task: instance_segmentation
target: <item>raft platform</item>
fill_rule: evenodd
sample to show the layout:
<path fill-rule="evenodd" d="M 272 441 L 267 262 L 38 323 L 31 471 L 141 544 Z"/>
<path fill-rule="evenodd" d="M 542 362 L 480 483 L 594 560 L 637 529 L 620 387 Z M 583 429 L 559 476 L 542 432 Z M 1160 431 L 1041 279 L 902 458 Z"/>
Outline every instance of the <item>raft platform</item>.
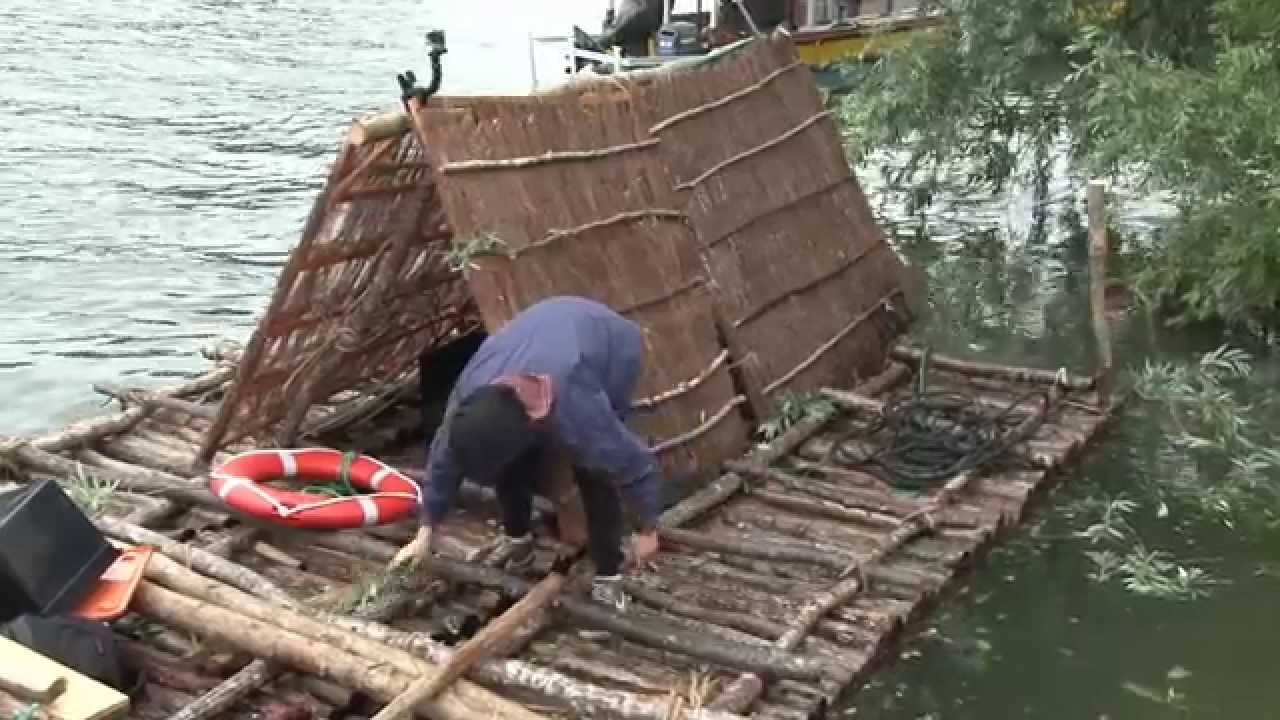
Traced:
<path fill-rule="evenodd" d="M 837 695 L 869 674 L 906 624 L 921 617 L 946 588 L 1004 529 L 1011 526 L 1107 419 L 1088 380 L 1064 387 L 1050 373 L 931 358 L 930 387 L 961 392 L 993 407 L 1006 407 L 1031 393 L 1033 399 L 1012 407 L 1018 417 L 1043 421 L 1029 438 L 1010 451 L 1020 462 L 1000 472 L 963 474 L 922 495 L 895 492 L 865 472 L 846 469 L 830 459 L 832 442 L 872 418 L 879 403 L 911 394 L 919 352 L 900 346 L 884 371 L 851 391 L 829 390 L 827 411 L 799 421 L 771 443 L 725 465 L 723 474 L 674 503 L 662 517 L 664 549 L 651 569 L 635 574 L 629 585 L 637 601 L 626 616 L 591 602 L 580 587 L 569 590 L 545 621 L 467 675 L 480 685 L 545 716 L 652 718 L 816 718 Z M 266 603 L 290 602 L 293 613 L 325 620 L 335 630 L 358 630 L 391 657 L 398 649 L 435 662 L 528 589 L 530 582 L 475 561 L 496 536 L 496 504 L 487 490 L 464 484 L 463 509 L 442 533 L 430 588 L 399 587 L 383 573 L 387 562 L 416 529 L 410 521 L 358 531 L 308 532 L 263 525 L 230 512 L 189 469 L 236 367 L 232 346 L 209 372 L 167 392 L 107 389 L 129 407 L 118 414 L 75 424 L 59 434 L 10 443 L 4 450 L 24 482 L 54 476 L 75 497 L 100 502 L 99 528 L 124 543 L 146 543 L 200 575 L 184 577 L 152 568 L 131 615 L 116 624 L 127 658 L 149 672 L 149 682 L 130 718 L 245 717 L 247 713 L 328 718 L 365 716 L 392 691 L 367 681 L 368 657 L 331 665 L 335 646 L 323 643 L 288 652 L 274 639 L 287 631 L 240 616 L 236 602 L 209 603 L 210 587 L 237 587 Z M 423 419 L 414 381 L 396 388 L 400 399 L 374 416 L 334 428 L 332 421 L 373 402 L 386 406 L 386 394 L 346 393 L 312 409 L 303 428 L 326 428 L 313 444 L 374 454 L 413 476 L 421 472 Z M 232 681 L 229 706 L 196 702 L 230 677 L 255 690 L 239 698 Z M 549 570 L 558 544 L 542 538 L 534 579 Z M 457 690 L 460 706 L 488 712 L 487 700 Z M 608 637 L 583 637 L 583 629 L 608 630 Z M 724 695 L 732 687 L 747 704 Z"/>

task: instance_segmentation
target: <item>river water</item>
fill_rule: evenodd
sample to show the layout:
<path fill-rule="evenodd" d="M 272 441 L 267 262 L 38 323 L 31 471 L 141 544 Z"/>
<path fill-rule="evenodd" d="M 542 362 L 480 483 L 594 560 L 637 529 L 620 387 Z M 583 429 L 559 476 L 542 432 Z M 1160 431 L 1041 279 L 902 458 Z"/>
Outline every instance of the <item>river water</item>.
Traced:
<path fill-rule="evenodd" d="M 332 0 L 69 0 L 57 3 L 0 1 L 0 279 L 0 432 L 19 433 L 51 427 L 95 409 L 92 382 L 139 381 L 203 367 L 199 349 L 222 337 L 245 339 L 267 298 L 351 118 L 362 113 L 398 104 L 397 73 L 411 68 L 425 81 L 430 74 L 422 36 L 433 26 L 447 30 L 445 93 L 526 92 L 529 88 L 528 33 L 566 33 L 574 22 L 593 29 L 599 26 L 601 3 L 588 0 L 530 3 L 506 0 L 476 4 L 391 0 L 370 5 Z"/>
<path fill-rule="evenodd" d="M 205 367 L 198 350 L 221 338 L 246 339 L 304 219 L 344 129 L 354 115 L 395 105 L 397 71 L 427 71 L 422 33 L 435 25 L 447 30 L 446 93 L 523 92 L 528 88 L 526 32 L 563 32 L 571 21 L 592 28 L 598 23 L 597 2 L 420 3 L 391 0 L 366 7 L 327 0 L 40 2 L 9 0 L 0 6 L 0 388 L 0 434 L 48 429 L 99 410 L 91 383 L 120 381 L 145 385 Z M 1174 503 L 1170 513 L 1157 513 L 1167 464 L 1152 459 L 1168 451 L 1156 417 L 1139 406 L 1123 415 L 1080 464 L 1065 474 L 1063 489 L 1031 512 L 1026 529 L 990 557 L 868 687 L 858 689 L 837 713 L 847 717 L 1108 719 L 1269 717 L 1280 704 L 1273 642 L 1280 637 L 1280 617 L 1271 601 L 1280 590 L 1280 540 L 1274 530 L 1234 530 Z M 1071 209 L 1082 210 L 1079 186 L 1060 179 L 1043 205 L 1027 191 L 934 207 L 924 218 L 891 205 L 879 209 L 896 247 L 931 270 L 934 312 L 920 332 L 940 350 L 1045 366 L 1090 369 L 1083 236 Z M 1152 599 L 1089 580 L 1088 544 L 1073 535 L 1098 519 L 1095 499 L 1121 494 L 1139 502 L 1130 520 L 1147 544 L 1203 565 L 1223 582 L 1208 598 L 1189 601 Z M 1162 330 L 1141 316 L 1132 316 L 1118 330 L 1117 355 L 1130 367 L 1155 357 L 1185 360 L 1218 344 L 1216 336 Z M 1168 208 L 1143 200 L 1116 207 L 1126 227 L 1140 237 L 1161 223 Z M 1253 381 L 1259 391 L 1275 385 L 1280 365 L 1261 358 Z M 878 198 L 875 174 L 863 173 L 865 185 Z"/>

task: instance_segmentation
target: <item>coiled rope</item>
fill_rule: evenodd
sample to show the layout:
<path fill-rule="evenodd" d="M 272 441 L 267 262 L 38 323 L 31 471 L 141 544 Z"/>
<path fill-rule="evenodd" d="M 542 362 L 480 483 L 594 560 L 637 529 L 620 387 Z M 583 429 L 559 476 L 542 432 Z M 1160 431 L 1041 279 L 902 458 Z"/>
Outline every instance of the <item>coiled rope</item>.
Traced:
<path fill-rule="evenodd" d="M 962 473 L 1016 459 L 1008 452 L 1036 431 L 1043 422 L 1046 413 L 1037 413 L 1024 425 L 1029 415 L 1015 412 L 1019 405 L 1039 395 L 1047 408 L 1051 398 L 1047 390 L 1033 390 L 1016 399 L 1004 408 L 990 408 L 974 396 L 954 391 L 930 391 L 927 386 L 929 350 L 925 349 L 921 361 L 917 384 L 909 396 L 885 402 L 879 416 L 868 426 L 855 429 L 836 439 L 828 452 L 828 461 L 869 473 L 898 489 L 919 492 Z M 869 442 L 879 434 L 878 443 Z"/>

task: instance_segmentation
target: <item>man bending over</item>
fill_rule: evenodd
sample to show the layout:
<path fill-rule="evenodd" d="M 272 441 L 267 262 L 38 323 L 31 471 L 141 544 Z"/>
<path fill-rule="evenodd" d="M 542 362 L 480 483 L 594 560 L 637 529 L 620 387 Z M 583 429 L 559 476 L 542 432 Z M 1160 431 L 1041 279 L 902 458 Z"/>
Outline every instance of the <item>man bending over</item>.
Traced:
<path fill-rule="evenodd" d="M 638 520 L 638 533 L 633 542 L 634 560 L 644 563 L 658 551 L 657 520 L 662 508 L 661 478 L 658 464 L 647 444 L 624 424 L 641 369 L 644 343 L 640 328 L 603 304 L 579 297 L 554 297 L 533 304 L 484 341 L 462 371 L 450 397 L 443 422 L 431 443 L 425 472 L 419 534 L 396 555 L 391 566 L 416 565 L 429 554 L 432 534 L 449 512 L 463 476 L 494 487 L 502 509 L 503 533 L 498 551 L 507 555 L 509 570 L 525 567 L 533 558 L 532 503 L 534 492 L 550 467 L 547 454 L 557 449 L 569 455 L 586 516 L 589 553 L 595 565 L 592 598 L 625 611 L 630 599 L 621 587 L 623 511 L 620 496 L 625 497 Z"/>

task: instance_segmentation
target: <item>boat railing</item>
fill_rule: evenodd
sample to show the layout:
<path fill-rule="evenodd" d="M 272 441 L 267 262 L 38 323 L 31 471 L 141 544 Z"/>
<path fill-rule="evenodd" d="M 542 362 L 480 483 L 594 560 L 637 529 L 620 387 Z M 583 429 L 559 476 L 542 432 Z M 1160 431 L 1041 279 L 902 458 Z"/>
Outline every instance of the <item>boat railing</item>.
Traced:
<path fill-rule="evenodd" d="M 535 35 L 531 33 L 529 37 L 530 91 L 536 92 L 561 84 L 588 67 L 601 74 L 622 72 L 659 66 L 674 58 L 650 56 L 638 57 L 620 55 L 620 50 L 615 53 L 607 53 L 576 47 L 574 35 Z M 547 48 L 555 52 L 555 60 L 547 60 Z"/>

